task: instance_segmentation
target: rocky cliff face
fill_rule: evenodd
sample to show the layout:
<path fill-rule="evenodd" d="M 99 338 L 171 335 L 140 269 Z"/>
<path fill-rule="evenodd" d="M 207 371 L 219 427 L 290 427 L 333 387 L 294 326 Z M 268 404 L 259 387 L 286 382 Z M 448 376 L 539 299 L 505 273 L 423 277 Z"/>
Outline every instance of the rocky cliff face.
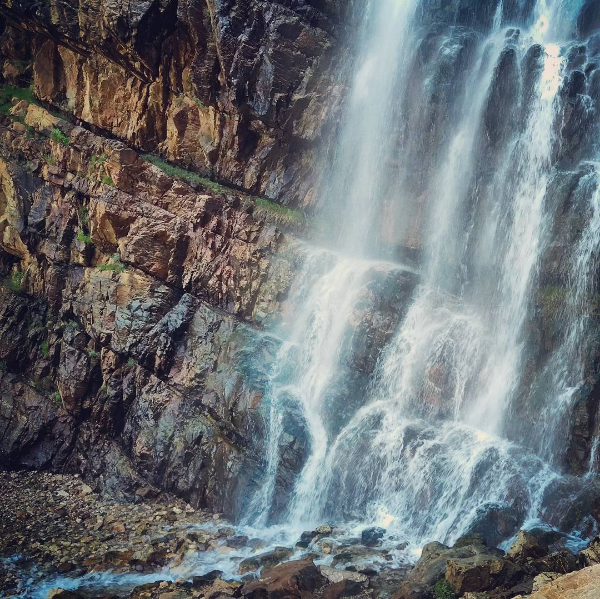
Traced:
<path fill-rule="evenodd" d="M 303 258 L 293 235 L 302 232 L 303 213 L 281 207 L 312 208 L 320 146 L 333 134 L 344 93 L 342 58 L 351 38 L 345 28 L 352 4 L 328 0 L 188 0 L 92 3 L 0 0 L 2 82 L 14 87 L 3 93 L 0 122 L 0 316 L 0 462 L 7 467 L 79 471 L 98 488 L 129 499 L 167 492 L 216 511 L 235 512 L 233 487 L 246 483 L 260 457 L 264 423 L 258 414 L 269 368 L 280 342 L 265 331 L 285 307 L 286 293 Z M 556 240 L 544 258 L 533 335 L 531 370 L 541 370 L 554 343 L 568 274 L 563 265 L 565 252 L 583 228 L 576 192 L 594 136 L 580 135 L 594 119 L 580 96 L 599 97 L 599 70 L 580 70 L 600 53 L 600 42 L 592 34 L 600 25 L 595 2 L 584 3 L 578 36 L 590 39 L 571 50 L 561 160 L 566 175 L 554 184 Z M 421 24 L 427 28 L 411 78 L 420 85 L 429 71 L 430 102 L 407 127 L 428 132 L 419 146 L 420 169 L 434 169 L 452 111 L 452 98 L 464 84 L 463 71 L 477 35 L 490 29 L 494 16 L 489 4 L 460 0 L 433 0 L 422 3 Z M 338 403 L 358 401 L 384 344 L 389 341 L 416 284 L 412 277 L 374 282 L 364 293 L 345 354 Z M 495 145 L 516 122 L 516 109 L 540 63 L 534 51 L 521 66 L 508 48 L 498 69 L 486 114 L 481 184 Z M 587 362 L 588 381 L 573 414 L 572 440 L 566 459 L 574 472 L 586 471 L 599 428 L 598 351 Z M 422 249 L 420 227 L 426 191 L 417 177 L 406 186 L 414 196 L 414 211 L 401 221 L 403 229 L 386 232 L 388 242 L 417 259 Z M 307 440 L 300 434 L 287 438 L 278 485 L 290 487 L 305 458 Z M 507 13 L 527 15 L 531 2 L 505 2 Z M 444 371 L 431 373 L 437 397 L 443 398 Z M 515 418 L 530 419 L 536 408 L 532 401 Z"/>
<path fill-rule="evenodd" d="M 63 3 L 6 2 L 0 4 L 2 78 L 13 87 L 4 96 L 0 130 L 0 261 L 4 283 L 0 291 L 0 455 L 3 466 L 80 471 L 100 489 L 131 499 L 166 491 L 217 511 L 230 510 L 230 483 L 239 476 L 242 458 L 253 460 L 252 446 L 262 437 L 259 408 L 267 368 L 277 344 L 262 332 L 262 323 L 277 316 L 296 261 L 281 233 L 282 224 L 297 228 L 302 217 L 255 195 L 267 195 L 293 205 L 309 205 L 317 143 L 329 131 L 336 106 L 335 58 L 341 32 L 339 3 L 324 1 Z M 226 184 L 227 188 L 153 160 L 162 170 L 139 157 L 141 151 L 152 152 Z M 40 107 L 40 103 L 62 112 L 66 120 Z"/>
<path fill-rule="evenodd" d="M 164 2 L 32 2 L 28 0 L 4 3 L 0 10 L 8 25 L 2 43 L 6 58 L 4 73 L 10 80 L 21 75 L 15 62 L 31 61 L 35 95 L 135 147 L 156 152 L 230 184 L 294 204 L 310 202 L 310 176 L 317 143 L 326 132 L 332 111 L 336 109 L 335 52 L 343 29 L 339 24 L 343 8 L 339 3 L 325 0 L 243 1 L 218 0 L 205 2 L 191 0 Z"/>

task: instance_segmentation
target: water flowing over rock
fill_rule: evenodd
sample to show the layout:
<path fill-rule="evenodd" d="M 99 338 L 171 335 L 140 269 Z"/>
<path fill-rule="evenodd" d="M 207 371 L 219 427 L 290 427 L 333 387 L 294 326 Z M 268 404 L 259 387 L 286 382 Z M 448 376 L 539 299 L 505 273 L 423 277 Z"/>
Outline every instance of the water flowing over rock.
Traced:
<path fill-rule="evenodd" d="M 428 598 L 437 583 L 454 593 L 550 594 L 563 574 L 599 562 L 600 292 L 600 9 L 594 0 L 363 0 L 182 0 L 114 2 L 0 0 L 0 451 L 2 469 L 41 469 L 82 475 L 90 492 L 133 504 L 178 499 L 229 517 L 236 527 L 219 525 L 213 539 L 191 537 L 172 549 L 169 563 L 187 567 L 187 553 L 218 553 L 231 580 L 188 569 L 184 580 L 146 580 L 132 596 L 201 592 L 252 597 L 365 596 L 379 593 Z M 132 559 L 123 546 L 109 563 L 169 568 L 159 556 Z M 419 559 L 409 575 L 393 576 Z"/>

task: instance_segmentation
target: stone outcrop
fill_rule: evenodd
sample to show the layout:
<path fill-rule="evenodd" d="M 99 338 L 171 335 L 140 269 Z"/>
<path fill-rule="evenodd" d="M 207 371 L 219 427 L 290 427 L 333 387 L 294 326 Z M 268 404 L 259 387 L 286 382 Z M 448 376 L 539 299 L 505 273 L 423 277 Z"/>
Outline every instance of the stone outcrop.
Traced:
<path fill-rule="evenodd" d="M 32 59 L 35 95 L 137 148 L 155 152 L 246 190 L 295 203 L 310 202 L 310 179 L 318 141 L 331 129 L 331 121 L 341 97 L 335 60 L 343 31 L 341 15 L 348 10 L 344 3 L 309 0 L 272 2 L 176 1 L 160 2 L 35 2 L 28 0 L 0 2 L 0 13 L 9 25 L 2 42 L 9 60 L 4 66 L 5 76 L 12 74 L 18 61 Z"/>
<path fill-rule="evenodd" d="M 289 263 L 281 256 L 271 259 L 284 244 L 279 230 L 264 217 L 253 216 L 254 200 L 233 190 L 212 190 L 200 184 L 189 185 L 166 174 L 120 142 L 109 140 L 55 117 L 37 105 L 17 102 L 0 129 L 1 147 L 0 245 L 5 283 L 0 290 L 0 323 L 1 457 L 5 467 L 67 468 L 81 472 L 101 489 L 132 499 L 138 489 L 147 487 L 172 492 L 197 505 L 209 505 L 219 512 L 225 509 L 227 480 L 234 475 L 239 456 L 247 449 L 252 416 L 261 399 L 260 368 L 265 368 L 273 345 L 258 332 L 264 319 L 276 312 L 289 280 Z M 243 376 L 254 351 L 263 353 L 252 384 Z"/>
<path fill-rule="evenodd" d="M 531 599 L 593 599 L 599 596 L 600 592 L 600 565 L 596 565 L 582 570 L 559 577 L 545 585 L 540 589 L 528 596 Z"/>

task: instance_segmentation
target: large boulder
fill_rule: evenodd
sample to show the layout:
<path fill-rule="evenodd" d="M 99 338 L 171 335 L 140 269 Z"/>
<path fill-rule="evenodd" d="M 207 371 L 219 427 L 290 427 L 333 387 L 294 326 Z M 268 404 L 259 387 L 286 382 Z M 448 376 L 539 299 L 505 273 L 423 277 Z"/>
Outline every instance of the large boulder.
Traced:
<path fill-rule="evenodd" d="M 512 587 L 523 578 L 524 573 L 520 566 L 506 559 L 492 555 L 481 554 L 470 557 L 448 560 L 445 577 L 458 595 L 468 592 L 479 592 L 486 591 L 500 587 Z"/>
<path fill-rule="evenodd" d="M 597 599 L 600 595 L 600 565 L 596 565 L 591 567 L 559 577 L 545 585 L 539 590 L 530 595 L 528 599 Z"/>
<path fill-rule="evenodd" d="M 549 550 L 547 546 L 531 534 L 525 531 L 521 530 L 518 534 L 517 538 L 507 553 L 507 557 L 515 560 L 515 561 L 528 559 L 529 558 L 539 558 L 548 554 Z"/>
<path fill-rule="evenodd" d="M 269 569 L 261 579 L 245 584 L 241 591 L 242 595 L 251 599 L 308 599 L 314 597 L 315 591 L 326 584 L 326 580 L 319 571 L 312 560 L 306 559 L 284 563 Z"/>

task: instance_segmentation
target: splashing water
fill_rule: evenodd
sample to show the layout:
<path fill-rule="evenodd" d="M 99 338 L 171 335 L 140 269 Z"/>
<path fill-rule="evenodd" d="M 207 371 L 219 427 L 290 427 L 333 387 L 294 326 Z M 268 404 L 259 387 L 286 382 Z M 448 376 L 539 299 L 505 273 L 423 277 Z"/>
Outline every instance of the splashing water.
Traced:
<path fill-rule="evenodd" d="M 505 33 L 506 18 L 503 1 L 498 3 L 487 38 L 478 41 L 473 52 L 457 32 L 438 47 L 438 56 L 426 59 L 416 24 L 419 2 L 389 2 L 367 4 L 344 126 L 323 196 L 341 219 L 336 242 L 350 258 L 335 257 L 326 251 L 304 267 L 296 283 L 303 291 L 301 303 L 292 295 L 291 303 L 297 306 L 294 331 L 278 356 L 266 402 L 268 427 L 266 467 L 246 518 L 263 526 L 274 519 L 301 530 L 326 520 L 384 524 L 417 546 L 429 540 L 451 541 L 470 528 L 487 506 L 520 507 L 519 522 L 534 522 L 544 513 L 547 489 L 563 476 L 556 469 L 556 458 L 565 445 L 553 432 L 573 401 L 573 391 L 582 380 L 581 355 L 574 366 L 573 352 L 586 336 L 588 323 L 580 307 L 593 286 L 598 244 L 598 178 L 595 170 L 585 181 L 596 190 L 588 199 L 593 213 L 573 255 L 574 292 L 566 319 L 573 325 L 553 359 L 565 365 L 554 373 L 555 390 L 545 398 L 542 421 L 528 439 L 511 439 L 511 414 L 522 393 L 527 351 L 526 334 L 541 258 L 551 242 L 551 216 L 545 206 L 555 168 L 566 61 L 561 41 L 567 39 L 579 7 L 571 2 L 537 1 L 529 30 Z M 328 402 L 343 366 L 341 347 L 356 316 L 355 305 L 373 267 L 360 256 L 381 254 L 388 205 L 394 205 L 408 244 L 422 249 L 422 279 L 394 337 L 383 352 L 362 403 L 338 430 L 327 424 L 334 416 Z M 469 56 L 464 95 L 457 88 L 447 110 L 455 116 L 442 124 L 446 133 L 424 143 L 433 122 L 422 108 L 432 101 L 435 79 L 462 50 Z M 300 428 L 307 437 L 305 460 L 295 479 L 286 508 L 272 509 L 282 457 L 280 440 L 289 430 L 284 421 L 290 413 L 300 414 Z M 494 129 L 493 100 L 512 55 L 516 73 L 514 113 L 523 116 L 510 127 Z M 498 136 L 492 172 L 486 172 L 480 154 L 492 135 Z M 528 72 L 522 70 L 534 44 L 541 44 L 539 66 Z M 424 61 L 428 74 L 421 89 L 414 85 L 410 70 Z M 440 159 L 430 168 L 422 157 L 435 153 Z M 421 233 L 407 233 L 410 218 Z M 518 96 L 531 80 L 530 96 Z"/>

